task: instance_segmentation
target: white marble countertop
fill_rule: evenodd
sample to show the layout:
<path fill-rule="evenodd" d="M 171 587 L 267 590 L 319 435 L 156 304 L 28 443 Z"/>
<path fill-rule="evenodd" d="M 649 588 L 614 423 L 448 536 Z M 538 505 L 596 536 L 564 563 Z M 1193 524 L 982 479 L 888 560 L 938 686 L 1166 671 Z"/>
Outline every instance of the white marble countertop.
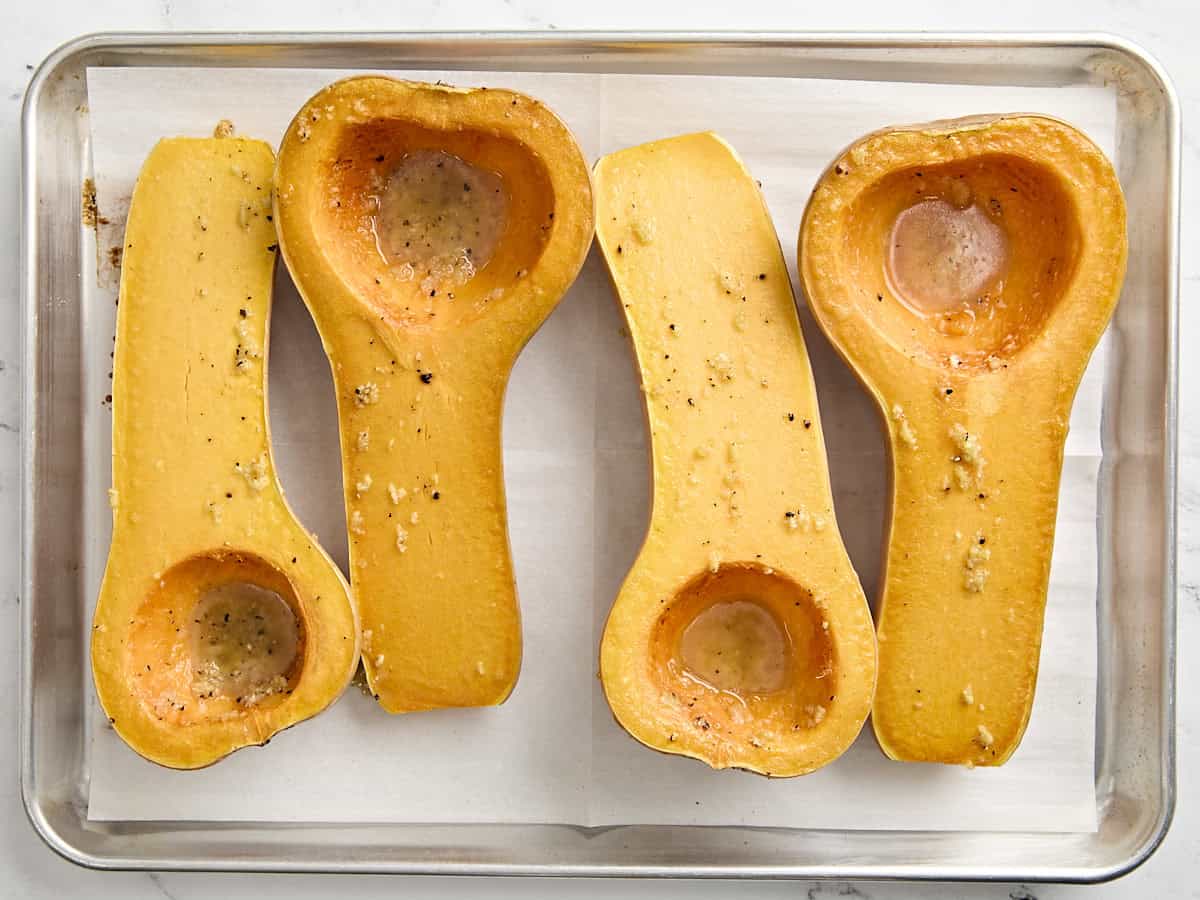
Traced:
<path fill-rule="evenodd" d="M 1188 127 L 1200 113 L 1200 58 L 1194 50 L 1200 10 L 1193 0 L 1100 0 L 1084 5 L 1065 0 L 1009 0 L 1005 3 L 863 0 L 856 4 L 806 4 L 744 0 L 737 4 L 697 0 L 678 5 L 616 0 L 582 9 L 549 0 L 466 0 L 454 5 L 432 0 L 397 5 L 357 0 L 250 4 L 216 0 L 204 3 L 173 0 L 60 0 L 57 4 L 9 3 L 0 14 L 0 166 L 9 202 L 0 206 L 0 235 L 11 251 L 0 256 L 0 282 L 9 300 L 0 305 L 0 545 L 8 549 L 0 560 L 0 605 L 8 620 L 0 635 L 0 696 L 7 697 L 0 751 L 0 897 L 191 898 L 322 898 L 336 893 L 368 898 L 406 894 L 442 898 L 727 897 L 735 890 L 729 883 L 529 880 L 126 873 L 93 873 L 61 860 L 40 842 L 25 818 L 19 794 L 17 748 L 18 524 L 17 520 L 20 369 L 17 272 L 19 121 L 21 99 L 32 69 L 57 45 L 84 32 L 115 30 L 290 30 L 579 29 L 1006 30 L 1108 31 L 1135 40 L 1159 58 L 1176 82 L 1184 118 L 1181 334 L 1181 462 L 1179 536 L 1179 803 L 1172 829 L 1159 851 L 1133 875 L 1104 886 L 746 883 L 735 889 L 743 897 L 979 898 L 1051 900 L 1082 895 L 1109 898 L 1200 898 L 1196 869 L 1200 856 L 1200 808 L 1196 802 L 1200 701 L 1187 688 L 1198 675 L 1191 646 L 1200 640 L 1200 422 L 1189 401 L 1200 384 L 1200 354 L 1190 354 L 1189 339 L 1200 330 L 1200 260 L 1186 249 L 1200 243 L 1200 195 L 1190 167 L 1200 161 L 1200 137 Z"/>

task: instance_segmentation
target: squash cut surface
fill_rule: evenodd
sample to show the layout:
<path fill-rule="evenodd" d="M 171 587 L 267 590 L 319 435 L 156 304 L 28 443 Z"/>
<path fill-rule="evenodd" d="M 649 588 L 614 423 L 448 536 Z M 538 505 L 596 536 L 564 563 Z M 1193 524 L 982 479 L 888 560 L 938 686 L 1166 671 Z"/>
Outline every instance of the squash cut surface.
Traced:
<path fill-rule="evenodd" d="M 275 237 L 270 220 L 273 153 L 263 142 L 230 138 L 161 140 L 146 160 L 133 195 L 125 236 L 113 379 L 113 537 L 92 631 L 92 663 L 97 694 L 114 728 L 133 749 L 154 762 L 177 768 L 202 767 L 243 746 L 263 743 L 281 729 L 317 713 L 340 695 L 358 664 L 358 627 L 349 589 L 337 568 L 291 513 L 281 492 L 272 462 L 266 412 L 266 365 Z"/>
<path fill-rule="evenodd" d="M 701 760 L 716 768 L 739 767 L 774 776 L 802 775 L 833 760 L 853 742 L 868 714 L 875 678 L 875 638 L 866 602 L 837 530 L 813 380 L 778 239 L 761 195 L 736 153 L 714 134 L 694 134 L 644 145 L 603 157 L 596 165 L 598 237 L 629 327 L 641 375 L 652 448 L 653 508 L 645 542 L 614 603 L 601 640 L 600 671 L 606 697 L 619 724 L 648 747 Z"/>
<path fill-rule="evenodd" d="M 336 83 L 315 95 L 295 117 L 283 141 L 276 173 L 277 222 L 284 259 L 315 319 L 331 362 L 337 393 L 353 585 L 363 616 L 364 666 L 371 689 L 388 712 L 501 703 L 515 685 L 521 658 L 520 620 L 507 537 L 500 436 L 503 396 L 516 355 L 570 286 L 584 260 L 593 232 L 591 181 L 582 154 L 565 126 L 543 105 L 525 96 L 504 90 L 471 90 L 361 76 Z"/>
<path fill-rule="evenodd" d="M 1036 683 L 1064 444 L 1073 398 L 1091 352 L 1110 319 L 1125 274 L 1125 204 L 1115 173 L 1101 151 L 1076 129 L 1047 117 L 1019 115 L 974 118 L 877 132 L 853 144 L 827 170 L 814 189 L 799 236 L 801 278 L 817 321 L 878 403 L 889 438 L 893 494 L 878 622 L 879 682 L 873 713 L 874 730 L 885 753 L 896 759 L 979 765 L 1001 765 L 1016 750 L 1029 718 Z"/>

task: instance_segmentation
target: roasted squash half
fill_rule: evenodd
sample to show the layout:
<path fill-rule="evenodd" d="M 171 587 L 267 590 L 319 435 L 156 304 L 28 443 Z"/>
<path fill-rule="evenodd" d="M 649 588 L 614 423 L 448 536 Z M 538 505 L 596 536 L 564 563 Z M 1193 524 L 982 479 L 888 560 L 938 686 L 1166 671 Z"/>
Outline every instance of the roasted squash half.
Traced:
<path fill-rule="evenodd" d="M 116 732 L 137 752 L 156 763 L 178 768 L 202 767 L 245 745 L 265 743 L 274 733 L 320 711 L 340 695 L 358 664 L 358 627 L 349 589 L 337 568 L 292 514 L 279 487 L 272 461 L 266 410 L 267 343 L 275 253 L 270 196 L 274 156 L 262 141 L 227 138 L 162 140 L 150 154 L 135 185 L 125 235 L 113 375 L 112 542 L 92 628 L 92 664 L 97 695 Z"/>
<path fill-rule="evenodd" d="M 362 76 L 335 83 L 315 95 L 297 114 L 282 141 L 276 174 L 277 223 L 283 256 L 316 322 L 331 362 L 338 401 L 352 581 L 363 616 L 363 661 L 370 687 L 388 712 L 501 703 L 515 685 L 521 658 L 521 629 L 507 536 L 500 442 L 501 412 L 507 379 L 517 354 L 572 283 L 587 253 L 594 229 L 590 177 L 581 151 L 562 122 L 538 101 L 512 91 L 458 88 Z"/>
<path fill-rule="evenodd" d="M 833 760 L 853 742 L 868 715 L 875 679 L 875 637 L 867 605 L 837 528 L 813 379 L 779 242 L 759 189 L 732 148 L 714 134 L 700 133 L 650 143 L 606 156 L 597 163 L 598 238 L 627 321 L 640 371 L 652 447 L 653 507 L 645 542 L 614 603 L 601 640 L 600 672 L 605 694 L 617 721 L 637 740 L 654 749 L 696 758 L 715 768 L 738 767 L 773 776 L 803 775 Z"/>
<path fill-rule="evenodd" d="M 881 746 L 894 759 L 999 766 L 1016 750 L 1030 716 L 1037 674 L 1064 445 L 1073 398 L 1091 352 L 1109 321 L 1122 285 L 1126 260 L 1125 206 L 1117 177 L 1100 149 L 1073 127 L 1040 115 L 1001 115 L 890 129 L 862 138 L 837 157 L 815 187 L 799 233 L 799 268 L 816 320 L 877 402 L 889 439 L 893 487 L 878 631 L 881 667 L 872 723 Z"/>

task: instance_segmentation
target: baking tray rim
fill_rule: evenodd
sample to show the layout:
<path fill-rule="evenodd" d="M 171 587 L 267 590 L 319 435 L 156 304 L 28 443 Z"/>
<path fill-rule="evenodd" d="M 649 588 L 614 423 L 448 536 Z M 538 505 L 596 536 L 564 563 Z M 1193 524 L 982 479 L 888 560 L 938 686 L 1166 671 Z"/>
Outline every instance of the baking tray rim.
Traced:
<path fill-rule="evenodd" d="M 266 49 L 272 47 L 382 45 L 413 41 L 440 45 L 465 40 L 542 45 L 625 44 L 779 45 L 808 49 L 1092 48 L 1116 54 L 1142 70 L 1162 96 L 1168 169 L 1163 221 L 1166 259 L 1163 431 L 1164 563 L 1162 600 L 1163 654 L 1159 699 L 1163 733 L 1159 806 L 1152 827 L 1128 855 L 1099 866 L 1058 865 L 987 873 L 974 866 L 884 865 L 785 864 L 777 866 L 720 865 L 690 866 L 637 864 L 460 862 L 336 864 L 326 861 L 178 860 L 172 871 L 348 872 L 357 873 L 681 877 L 797 879 L 840 878 L 1099 883 L 1119 878 L 1141 865 L 1160 847 L 1173 820 L 1176 804 L 1176 673 L 1179 230 L 1181 121 L 1178 96 L 1169 75 L 1155 57 L 1134 40 L 1108 32 L 854 31 L 725 30 L 683 31 L 628 30 L 363 32 L 193 31 L 172 32 L 130 31 L 87 33 L 61 44 L 38 65 L 26 89 L 21 110 L 20 265 L 22 376 L 19 513 L 21 525 L 20 589 L 23 595 L 19 676 L 20 715 L 20 783 L 23 806 L 33 829 L 54 852 L 81 867 L 108 870 L 145 870 L 164 867 L 154 859 L 93 854 L 73 844 L 47 813 L 36 790 L 32 721 L 33 695 L 32 660 L 34 617 L 32 557 L 37 394 L 30 367 L 37 358 L 37 260 L 32 236 L 37 218 L 35 128 L 38 105 L 52 78 L 90 52 L 239 47 Z M 175 65 L 146 57 L 144 65 Z M 225 65 L 245 64 L 232 57 Z"/>

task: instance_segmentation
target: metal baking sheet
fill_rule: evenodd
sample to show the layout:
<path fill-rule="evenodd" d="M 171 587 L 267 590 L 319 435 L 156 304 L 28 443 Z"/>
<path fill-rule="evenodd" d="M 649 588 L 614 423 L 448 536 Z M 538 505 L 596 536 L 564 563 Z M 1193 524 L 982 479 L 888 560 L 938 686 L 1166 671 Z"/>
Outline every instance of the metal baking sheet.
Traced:
<path fill-rule="evenodd" d="M 1174 332 L 1178 118 L 1171 90 L 1152 60 L 1120 41 L 1103 37 L 740 35 L 143 36 L 83 38 L 52 55 L 32 81 L 25 107 L 24 254 L 26 317 L 24 624 L 23 792 L 33 823 L 55 849 L 84 864 L 115 867 L 565 874 L 998 878 L 1094 880 L 1118 874 L 1145 856 L 1165 832 L 1173 801 L 1174 481 Z M 89 172 L 85 69 L 105 65 L 508 70 L 772 76 L 869 80 L 999 85 L 1102 84 L 1114 92 L 1118 109 L 1117 162 L 1129 201 L 1131 248 L 1130 276 L 1114 327 L 1105 404 L 1105 454 L 1100 487 L 1099 672 L 1096 774 L 1100 830 L 1094 834 L 951 833 L 647 826 L 589 829 L 547 825 L 239 825 L 192 822 L 98 822 L 87 820 L 83 709 L 86 697 L 79 552 L 81 277 L 90 267 L 79 227 L 79 184 Z"/>

